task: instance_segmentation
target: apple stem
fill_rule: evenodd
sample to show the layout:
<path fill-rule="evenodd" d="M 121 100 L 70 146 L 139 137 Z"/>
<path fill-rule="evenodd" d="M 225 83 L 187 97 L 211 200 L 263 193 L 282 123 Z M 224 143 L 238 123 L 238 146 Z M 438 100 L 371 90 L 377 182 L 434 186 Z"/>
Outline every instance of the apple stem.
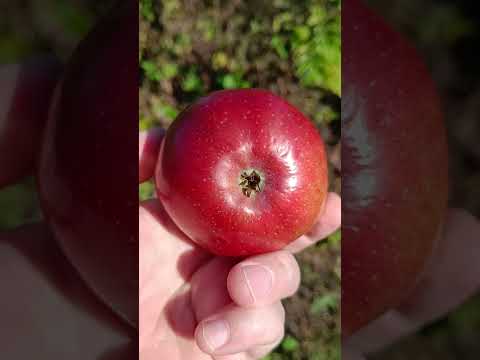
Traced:
<path fill-rule="evenodd" d="M 264 182 L 262 177 L 259 172 L 253 169 L 243 170 L 240 176 L 240 182 L 239 184 L 241 188 L 242 192 L 246 197 L 250 197 L 254 194 L 258 193 L 262 191 Z"/>

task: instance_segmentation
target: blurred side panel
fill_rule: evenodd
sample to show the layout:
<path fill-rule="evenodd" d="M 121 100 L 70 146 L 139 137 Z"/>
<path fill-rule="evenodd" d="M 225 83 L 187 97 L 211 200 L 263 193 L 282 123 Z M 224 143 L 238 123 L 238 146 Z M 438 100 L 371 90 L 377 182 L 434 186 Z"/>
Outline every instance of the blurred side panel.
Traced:
<path fill-rule="evenodd" d="M 390 2 L 347 0 L 343 2 L 342 23 L 342 159 L 344 163 L 342 250 L 342 327 L 344 353 L 358 356 L 369 354 L 381 359 L 406 358 L 472 359 L 478 357 L 479 348 L 474 345 L 479 333 L 478 299 L 474 296 L 480 288 L 480 267 L 477 260 L 480 255 L 480 226 L 478 221 L 480 197 L 474 189 L 479 172 L 478 140 L 478 70 L 472 65 L 478 57 L 478 13 L 465 1 L 394 1 Z M 403 340 L 399 346 L 389 350 L 388 346 Z M 466 210 L 453 210 L 453 205 Z"/>
<path fill-rule="evenodd" d="M 138 301 L 138 244 L 137 191 L 138 97 L 136 88 L 138 75 L 138 3 L 134 1 L 46 0 L 0 2 L 0 163 L 0 282 L 2 289 L 0 304 L 2 323 L 0 327 L 0 357 L 5 360 L 28 359 L 133 359 L 138 357 L 137 335 Z"/>

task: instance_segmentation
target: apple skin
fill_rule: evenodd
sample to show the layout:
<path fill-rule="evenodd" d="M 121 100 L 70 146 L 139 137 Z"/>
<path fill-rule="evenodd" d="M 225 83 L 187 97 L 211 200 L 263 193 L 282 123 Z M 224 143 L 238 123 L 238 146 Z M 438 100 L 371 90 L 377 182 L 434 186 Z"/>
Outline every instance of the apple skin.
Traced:
<path fill-rule="evenodd" d="M 343 178 L 342 193 L 344 199 L 342 210 L 342 335 L 349 335 L 384 313 L 405 301 L 413 287 L 417 284 L 434 248 L 446 210 L 448 186 L 448 175 L 446 134 L 438 97 L 427 70 L 412 47 L 358 0 L 348 0 L 344 3 L 342 15 L 342 141 Z"/>
<path fill-rule="evenodd" d="M 57 87 L 46 128 L 38 169 L 38 184 L 42 208 L 64 253 L 86 283 L 103 301 L 132 326 L 138 325 L 138 158 L 138 2 L 126 1 L 107 15 L 80 44 L 67 65 L 61 84 Z"/>
<path fill-rule="evenodd" d="M 265 90 L 257 89 L 239 89 L 215 92 L 201 99 L 181 113 L 169 128 L 162 146 L 156 170 L 157 193 L 167 212 L 180 229 L 192 240 L 212 253 L 223 256 L 246 256 L 279 250 L 309 230 L 319 215 L 326 196 L 328 184 L 326 155 L 323 142 L 315 127 L 302 113 L 282 99 Z M 246 169 L 249 175 L 254 169 L 261 176 L 260 191 L 246 195 L 240 186 L 242 174 Z"/>
<path fill-rule="evenodd" d="M 38 135 L 42 131 L 48 116 L 48 106 L 62 70 L 62 66 L 56 58 L 49 56 L 41 56 L 23 62 L 19 64 L 1 65 L 0 70 L 0 169 L 8 169 L 8 171 L 0 171 L 0 188 L 16 182 L 32 172 L 42 137 Z"/>

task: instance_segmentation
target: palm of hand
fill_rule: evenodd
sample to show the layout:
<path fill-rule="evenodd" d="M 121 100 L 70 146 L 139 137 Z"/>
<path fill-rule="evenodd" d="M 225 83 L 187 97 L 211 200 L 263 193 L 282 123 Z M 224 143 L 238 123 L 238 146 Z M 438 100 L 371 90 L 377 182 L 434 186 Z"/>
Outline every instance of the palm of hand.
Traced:
<path fill-rule="evenodd" d="M 210 256 L 183 238 L 161 207 L 159 203 L 153 200 L 141 206 L 140 213 L 140 236 L 141 240 L 139 250 L 139 289 L 140 293 L 139 305 L 142 310 L 140 314 L 140 352 L 143 359 L 158 358 L 159 353 L 169 359 L 206 359 L 210 358 L 197 348 L 193 337 L 196 324 L 194 308 L 188 297 L 191 286 L 189 281 L 194 274 L 201 269 L 202 264 L 208 260 Z M 189 263 L 182 259 L 188 259 Z"/>
<path fill-rule="evenodd" d="M 279 299 L 274 298 L 266 301 L 267 305 L 261 310 L 243 308 L 233 301 L 230 290 L 240 303 L 242 296 L 234 289 L 242 286 L 233 276 L 228 277 L 239 260 L 212 256 L 196 246 L 182 235 L 166 214 L 159 202 L 152 200 L 141 205 L 140 214 L 140 310 L 140 353 L 143 360 L 158 358 L 160 354 L 168 359 L 177 360 L 189 359 L 196 360 L 211 359 L 212 357 L 201 350 L 198 344 L 205 350 L 210 351 L 211 345 L 195 333 L 198 323 L 214 315 L 229 313 L 231 318 L 242 316 L 255 322 L 265 318 L 270 319 L 268 323 L 269 335 L 259 343 L 254 342 L 266 328 L 253 325 L 248 331 L 239 331 L 240 334 L 227 352 L 232 355 L 223 359 L 255 359 L 269 352 L 283 337 L 284 310 Z M 299 276 L 296 272 L 293 287 L 298 287 Z M 292 257 L 284 261 L 292 261 L 293 255 L 284 252 L 283 256 Z M 296 264 L 289 263 L 295 273 Z M 245 324 L 235 325 L 245 329 Z"/>

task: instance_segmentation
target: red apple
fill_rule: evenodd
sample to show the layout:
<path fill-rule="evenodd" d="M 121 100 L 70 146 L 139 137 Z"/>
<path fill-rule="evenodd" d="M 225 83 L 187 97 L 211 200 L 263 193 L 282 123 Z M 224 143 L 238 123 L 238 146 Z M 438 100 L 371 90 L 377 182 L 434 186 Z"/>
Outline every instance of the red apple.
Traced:
<path fill-rule="evenodd" d="M 47 218 L 65 254 L 91 289 L 108 305 L 132 325 L 136 325 L 138 315 L 138 158 L 138 5 L 136 1 L 129 0 L 105 17 L 78 47 L 68 64 L 61 84 L 57 89 L 47 126 L 38 171 L 40 197 Z"/>
<path fill-rule="evenodd" d="M 157 194 L 168 213 L 181 230 L 195 242 L 212 253 L 225 256 L 242 256 L 264 253 L 280 249 L 309 230 L 319 214 L 327 192 L 327 166 L 323 142 L 313 124 L 299 111 L 287 102 L 267 91 L 258 89 L 243 89 L 218 91 L 200 100 L 181 113 L 168 130 L 161 151 L 156 171 Z"/>
<path fill-rule="evenodd" d="M 40 145 L 41 139 L 40 134 L 47 119 L 49 102 L 51 98 L 62 69 L 57 59 L 45 56 L 34 58 L 19 64 L 1 65 L 0 70 L 0 170 L 0 188 L 13 183 L 31 173 L 35 163 L 37 150 Z"/>
<path fill-rule="evenodd" d="M 445 131 L 438 97 L 427 70 L 414 49 L 358 0 L 348 0 L 344 3 L 342 15 L 342 147 L 343 172 L 342 281 L 342 333 L 348 336 L 386 311 L 401 304 L 418 281 L 432 252 L 443 218 L 447 202 L 447 148 Z"/>

